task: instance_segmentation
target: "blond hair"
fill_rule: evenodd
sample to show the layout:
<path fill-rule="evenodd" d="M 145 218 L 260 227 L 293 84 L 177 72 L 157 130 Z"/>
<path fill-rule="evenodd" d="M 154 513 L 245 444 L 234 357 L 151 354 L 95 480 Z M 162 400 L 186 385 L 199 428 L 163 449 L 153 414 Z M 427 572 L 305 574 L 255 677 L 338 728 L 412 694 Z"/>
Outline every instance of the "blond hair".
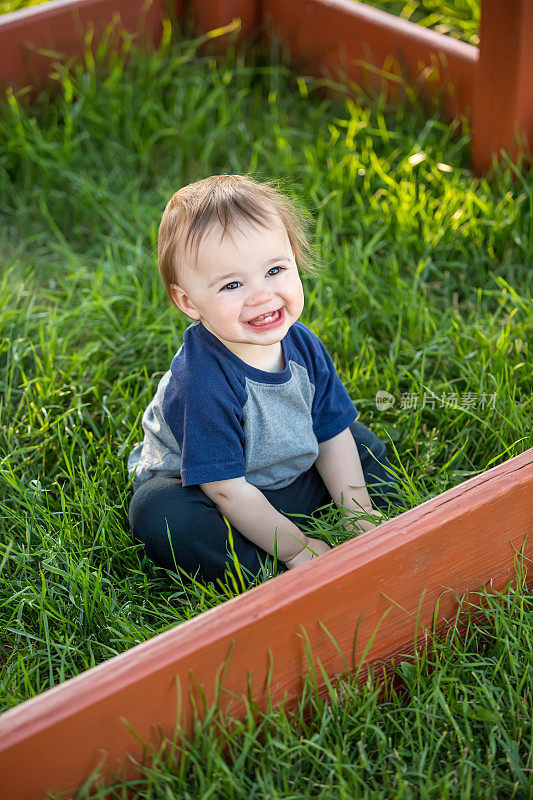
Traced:
<path fill-rule="evenodd" d="M 255 221 L 266 228 L 271 214 L 277 215 L 284 225 L 301 274 L 316 273 L 321 265 L 316 258 L 311 256 L 311 249 L 307 235 L 308 213 L 300 208 L 270 180 L 259 182 L 246 175 L 221 174 L 211 176 L 187 185 L 175 192 L 167 204 L 163 214 L 158 233 L 158 271 L 170 300 L 175 305 L 170 290 L 171 284 L 177 283 L 182 287 L 183 265 L 196 264 L 199 246 L 203 237 L 214 224 L 222 225 L 224 236 L 227 230 L 236 230 L 239 222 Z"/>

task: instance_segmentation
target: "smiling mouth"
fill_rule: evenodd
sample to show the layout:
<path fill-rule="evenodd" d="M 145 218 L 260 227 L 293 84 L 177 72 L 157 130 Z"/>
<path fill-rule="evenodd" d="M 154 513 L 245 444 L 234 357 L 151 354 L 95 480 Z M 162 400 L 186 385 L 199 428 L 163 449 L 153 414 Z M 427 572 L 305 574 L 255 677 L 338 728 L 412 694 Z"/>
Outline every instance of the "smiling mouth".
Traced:
<path fill-rule="evenodd" d="M 276 311 L 266 313 L 250 320 L 248 320 L 248 324 L 259 327 L 276 321 L 280 319 L 281 313 L 281 309 L 277 309 Z"/>

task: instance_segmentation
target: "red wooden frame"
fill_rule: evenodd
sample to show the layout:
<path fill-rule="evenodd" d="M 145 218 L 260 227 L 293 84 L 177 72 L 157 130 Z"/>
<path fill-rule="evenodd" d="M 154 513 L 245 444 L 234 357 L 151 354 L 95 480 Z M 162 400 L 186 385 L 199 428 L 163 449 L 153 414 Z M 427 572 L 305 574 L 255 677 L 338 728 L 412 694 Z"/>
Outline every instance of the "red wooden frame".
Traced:
<path fill-rule="evenodd" d="M 126 29 L 137 33 L 141 11 L 145 36 L 157 41 L 161 34 L 161 19 L 167 2 L 172 2 L 179 18 L 188 4 L 192 6 L 199 34 L 227 25 L 237 18 L 241 20 L 240 37 L 248 37 L 262 28 L 267 37 L 273 33 L 288 45 L 294 58 L 300 59 L 310 72 L 383 88 L 394 98 L 397 94 L 402 80 L 419 86 L 427 97 L 443 94 L 447 113 L 452 117 L 463 114 L 471 118 L 473 126 L 473 170 L 480 175 L 485 173 L 504 148 L 516 159 L 521 147 L 529 163 L 533 141 L 533 0 L 481 0 L 480 49 L 353 0 L 52 0 L 46 3 L 0 17 L 0 79 L 12 86 L 40 83 L 45 79 L 52 56 L 40 55 L 35 50 L 54 50 L 72 55 L 83 51 L 81 32 L 90 24 L 95 25 L 95 39 L 117 10 Z M 227 36 L 214 41 L 215 48 L 222 52 L 227 45 Z"/>
<path fill-rule="evenodd" d="M 533 559 L 532 521 L 533 449 L 456 487 L 310 563 L 278 577 L 60 685 L 0 716 L 0 787 L 8 800 L 40 799 L 46 791 L 76 791 L 104 755 L 103 776 L 106 781 L 123 765 L 127 751 L 139 759 L 142 748 L 122 721 L 125 717 L 142 739 L 156 743 L 155 725 L 172 736 L 177 706 L 176 677 L 181 682 L 183 702 L 181 724 L 190 734 L 195 680 L 204 688 L 208 706 L 213 701 L 217 676 L 226 657 L 232 653 L 224 687 L 238 696 L 247 693 L 249 676 L 254 699 L 264 710 L 269 686 L 274 705 L 288 694 L 287 709 L 297 704 L 307 664 L 301 628 L 308 634 L 311 650 L 329 676 L 342 672 L 354 649 L 354 632 L 360 620 L 355 648 L 356 664 L 363 658 L 364 669 L 412 649 L 416 615 L 422 627 L 441 626 L 456 613 L 458 595 L 490 583 L 497 590 L 512 578 L 515 555 L 522 548 L 526 559 Z M 449 115 L 471 113 L 474 125 L 473 165 L 478 174 L 487 169 L 500 148 L 511 149 L 518 132 L 528 153 L 533 139 L 533 94 L 529 86 L 533 69 L 533 0 L 482 0 L 481 50 L 349 0 L 192 0 L 199 34 L 241 18 L 241 36 L 253 36 L 262 25 L 286 42 L 294 55 L 319 75 L 334 75 L 340 68 L 350 80 L 363 83 L 385 67 L 384 86 L 394 95 L 400 69 L 410 71 L 410 80 L 421 79 L 427 96 L 444 91 Z M 154 0 L 139 24 L 144 0 L 53 0 L 49 3 L 0 17 L 0 77 L 14 87 L 43 82 L 55 57 L 37 50 L 55 50 L 71 55 L 83 52 L 83 30 L 93 25 L 95 42 L 118 9 L 122 25 L 131 32 L 158 42 L 166 0 Z M 221 708 L 239 717 L 246 706 L 221 695 Z M 185 11 L 185 1 L 173 0 L 178 16 Z M 364 650 L 376 628 L 378 632 L 367 655 Z M 430 80 L 429 73 L 436 63 L 441 68 Z M 222 37 L 213 43 L 223 49 L 227 43 Z M 341 652 L 334 647 L 325 629 L 333 636 Z"/>
<path fill-rule="evenodd" d="M 473 109 L 473 160 L 476 171 L 481 175 L 490 167 L 493 154 L 498 154 L 500 149 L 508 150 L 513 158 L 517 158 L 518 148 L 514 142 L 517 135 L 524 138 L 524 151 L 530 155 L 533 144 L 533 0 L 482 0 L 482 10 L 480 32 L 481 48 L 475 83 L 475 101 Z"/>
<path fill-rule="evenodd" d="M 228 663 L 223 688 L 219 698 L 219 709 L 241 719 L 247 710 L 240 696 L 248 697 L 248 685 L 259 708 L 266 710 L 269 686 L 274 707 L 287 695 L 286 709 L 296 707 L 307 671 L 306 635 L 313 658 L 330 677 L 362 663 L 362 680 L 367 668 L 413 650 L 415 628 L 442 631 L 445 620 L 454 620 L 458 606 L 457 597 L 485 586 L 500 590 L 513 579 L 515 560 L 521 552 L 525 562 L 533 560 L 533 448 L 453 488 L 369 532 L 339 546 L 315 560 L 276 577 L 0 715 L 0 769 L 3 796 L 12 800 L 36 800 L 49 791 L 75 791 L 101 763 L 103 780 L 108 782 L 119 769 L 123 777 L 133 777 L 137 771 L 126 761 L 126 752 L 140 761 L 143 749 L 124 722 L 124 718 L 142 740 L 158 745 L 157 726 L 172 739 L 178 708 L 177 679 L 181 689 L 181 728 L 190 736 L 193 718 L 192 696 L 202 717 L 201 691 L 211 707 L 223 663 Z M 316 669 L 321 694 L 328 695 L 320 668 Z M 370 650 L 364 651 L 376 630 Z"/>
<path fill-rule="evenodd" d="M 6 84 L 16 88 L 27 85 L 39 86 L 45 82 L 52 62 L 56 59 L 55 52 L 71 56 L 83 56 L 85 46 L 84 34 L 91 27 L 94 31 L 94 42 L 98 41 L 105 27 L 111 23 L 118 11 L 122 26 L 131 33 L 135 33 L 147 40 L 159 42 L 162 32 L 162 20 L 164 13 L 164 0 L 152 0 L 150 5 L 141 0 L 51 0 L 44 3 L 0 16 L 0 79 Z M 177 1 L 178 9 L 184 4 Z"/>

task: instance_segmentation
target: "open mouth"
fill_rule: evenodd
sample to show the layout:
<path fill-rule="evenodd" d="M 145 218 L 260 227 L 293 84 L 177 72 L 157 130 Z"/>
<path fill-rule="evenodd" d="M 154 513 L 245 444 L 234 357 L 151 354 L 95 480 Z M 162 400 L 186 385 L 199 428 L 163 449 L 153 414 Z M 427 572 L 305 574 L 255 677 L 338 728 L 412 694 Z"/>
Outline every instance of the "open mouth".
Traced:
<path fill-rule="evenodd" d="M 284 319 L 284 310 L 283 308 L 261 315 L 245 323 L 257 329 L 265 329 L 273 327 L 282 323 Z"/>

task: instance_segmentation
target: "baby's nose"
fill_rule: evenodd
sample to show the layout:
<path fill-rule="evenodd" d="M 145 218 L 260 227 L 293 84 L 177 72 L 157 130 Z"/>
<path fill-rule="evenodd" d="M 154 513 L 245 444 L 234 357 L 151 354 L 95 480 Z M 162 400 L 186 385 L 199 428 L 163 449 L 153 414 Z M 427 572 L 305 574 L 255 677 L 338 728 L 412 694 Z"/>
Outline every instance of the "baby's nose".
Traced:
<path fill-rule="evenodd" d="M 254 291 L 252 291 L 248 297 L 248 304 L 254 306 L 259 305 L 271 299 L 273 295 L 272 291 L 266 288 L 265 286 Z"/>

